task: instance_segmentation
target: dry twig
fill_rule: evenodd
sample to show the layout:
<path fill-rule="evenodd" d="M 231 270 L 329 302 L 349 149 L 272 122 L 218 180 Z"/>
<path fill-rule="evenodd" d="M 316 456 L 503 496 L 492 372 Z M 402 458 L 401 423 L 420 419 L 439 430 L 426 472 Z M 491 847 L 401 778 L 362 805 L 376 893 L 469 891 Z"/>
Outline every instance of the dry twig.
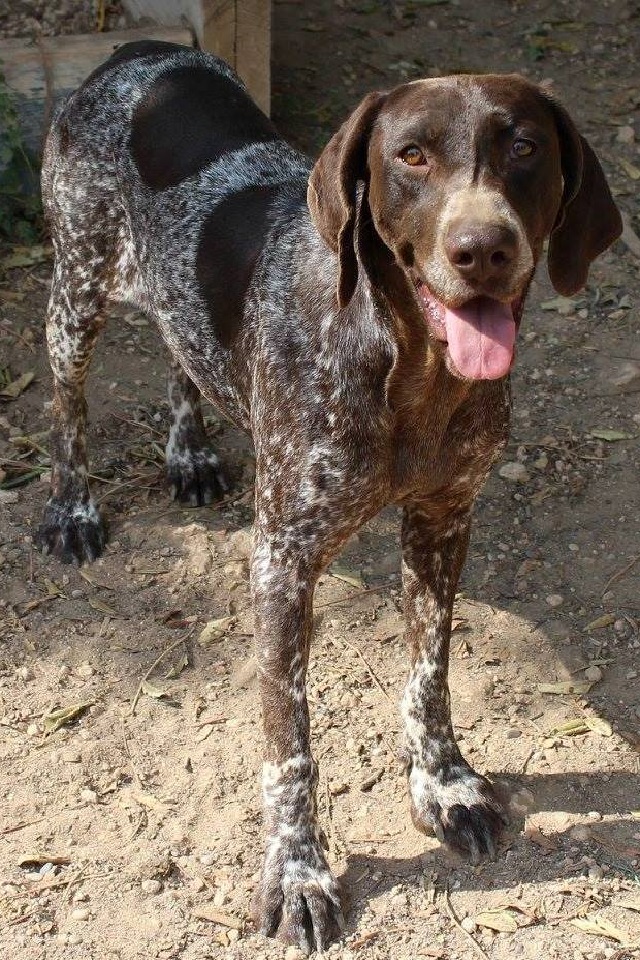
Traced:
<path fill-rule="evenodd" d="M 484 960 L 488 960 L 488 956 L 481 946 L 472 935 L 465 930 L 454 912 L 450 899 L 448 887 L 446 885 L 444 892 L 444 896 L 447 912 L 451 920 L 457 928 L 465 937 L 479 956 Z"/>

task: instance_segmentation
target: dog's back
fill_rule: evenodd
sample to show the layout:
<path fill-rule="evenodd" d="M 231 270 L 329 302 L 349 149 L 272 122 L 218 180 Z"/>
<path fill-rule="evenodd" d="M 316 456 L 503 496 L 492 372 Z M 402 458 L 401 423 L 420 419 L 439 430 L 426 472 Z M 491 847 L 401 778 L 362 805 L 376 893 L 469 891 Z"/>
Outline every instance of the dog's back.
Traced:
<path fill-rule="evenodd" d="M 230 67 L 214 56 L 172 44 L 147 41 L 124 45 L 86 80 L 55 116 L 45 148 L 43 167 L 43 197 L 61 270 L 72 271 L 71 286 L 84 289 L 95 313 L 109 301 L 127 301 L 153 315 L 170 350 L 182 343 L 181 360 L 201 389 L 235 421 L 247 426 L 249 377 L 236 369 L 232 378 L 228 368 L 241 341 L 243 357 L 251 353 L 245 339 L 252 336 L 251 288 L 270 230 L 289 209 L 304 206 L 309 163 L 281 140 L 270 120 L 255 105 Z M 70 249 L 83 251 L 75 264 L 62 264 Z"/>

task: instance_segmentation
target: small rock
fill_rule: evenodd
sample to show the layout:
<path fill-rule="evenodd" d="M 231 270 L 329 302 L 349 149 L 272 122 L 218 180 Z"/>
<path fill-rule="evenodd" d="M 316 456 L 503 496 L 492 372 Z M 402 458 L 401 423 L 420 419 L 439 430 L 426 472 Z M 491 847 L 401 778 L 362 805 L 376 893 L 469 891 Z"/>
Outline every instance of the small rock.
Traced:
<path fill-rule="evenodd" d="M 84 921 L 88 920 L 90 916 L 90 912 L 89 908 L 84 907 L 80 907 L 74 909 L 71 913 L 71 919 L 78 921 Z"/>
<path fill-rule="evenodd" d="M 601 680 L 603 676 L 603 671 L 597 666 L 595 665 L 588 668 L 584 671 L 585 678 L 590 682 L 597 682 Z"/>
<path fill-rule="evenodd" d="M 466 932 L 471 934 L 477 929 L 477 925 L 473 918 L 469 916 L 465 916 L 461 921 L 461 926 Z"/>
<path fill-rule="evenodd" d="M 631 383 L 640 377 L 640 363 L 632 361 L 626 361 L 618 366 L 617 371 L 611 378 L 612 385 L 620 387 Z"/>
<path fill-rule="evenodd" d="M 16 504 L 19 500 L 19 495 L 18 491 L 8 490 L 0 490 L 0 504 Z"/>
<path fill-rule="evenodd" d="M 215 855 L 210 852 L 206 852 L 201 854 L 199 858 L 200 863 L 204 866 L 213 866 L 215 862 Z"/>
<path fill-rule="evenodd" d="M 29 666 L 24 666 L 16 669 L 16 675 L 21 681 L 27 682 L 34 679 L 35 675 L 33 669 Z"/>
<path fill-rule="evenodd" d="M 526 483 L 529 479 L 529 475 L 524 465 L 519 462 L 515 461 L 506 463 L 498 470 L 499 476 L 506 480 L 514 482 Z"/>
<path fill-rule="evenodd" d="M 551 594 L 546 597 L 546 602 L 550 607 L 555 608 L 559 607 L 563 604 L 564 600 L 563 596 L 559 594 Z"/>
<path fill-rule="evenodd" d="M 284 955 L 286 960 L 306 960 L 307 955 L 297 947 L 291 944 L 286 950 Z"/>
<path fill-rule="evenodd" d="M 587 817 L 591 820 L 596 821 L 600 821 L 604 818 L 603 817 L 601 813 L 597 811 L 591 811 L 587 813 Z"/>
<path fill-rule="evenodd" d="M 81 791 L 80 796 L 82 801 L 88 804 L 96 804 L 98 800 L 98 796 L 96 791 L 86 788 Z"/>
<path fill-rule="evenodd" d="M 535 807 L 536 803 L 534 794 L 524 788 L 514 792 L 509 801 L 509 809 L 516 815 L 525 815 L 531 812 Z"/>
<path fill-rule="evenodd" d="M 332 796 L 338 796 L 344 793 L 349 789 L 348 785 L 342 781 L 334 780 L 329 783 L 329 790 Z"/>
<path fill-rule="evenodd" d="M 589 879 L 593 881 L 597 881 L 603 879 L 604 873 L 601 867 L 597 865 L 589 866 L 588 875 Z"/>
<path fill-rule="evenodd" d="M 66 763 L 82 763 L 82 758 L 81 754 L 76 751 L 66 750 L 61 753 L 61 760 Z"/>
<path fill-rule="evenodd" d="M 578 824 L 571 829 L 570 834 L 571 838 L 575 840 L 585 842 L 591 840 L 591 830 L 586 824 Z"/>
<path fill-rule="evenodd" d="M 620 126 L 616 135 L 616 141 L 625 144 L 632 144 L 635 139 L 635 131 L 633 127 L 628 125 Z"/>
<path fill-rule="evenodd" d="M 512 727 L 508 728 L 505 735 L 507 739 L 514 739 L 518 738 L 522 735 L 522 731 L 516 728 Z"/>
<path fill-rule="evenodd" d="M 162 890 L 162 883 L 155 879 L 146 879 L 141 882 L 141 888 L 143 892 L 149 895 L 155 895 L 159 894 Z"/>
<path fill-rule="evenodd" d="M 89 901 L 89 894 L 83 890 L 78 890 L 74 896 L 74 902 L 79 903 L 83 903 Z"/>

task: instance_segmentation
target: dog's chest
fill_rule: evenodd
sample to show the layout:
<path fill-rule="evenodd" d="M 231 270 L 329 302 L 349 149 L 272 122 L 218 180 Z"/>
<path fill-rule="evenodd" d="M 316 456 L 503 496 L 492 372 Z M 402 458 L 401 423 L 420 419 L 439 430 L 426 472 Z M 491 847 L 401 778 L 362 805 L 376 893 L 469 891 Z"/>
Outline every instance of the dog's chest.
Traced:
<path fill-rule="evenodd" d="M 418 492 L 427 496 L 449 492 L 455 499 L 470 500 L 475 497 L 484 482 L 493 463 L 499 458 L 508 438 L 510 415 L 510 394 L 507 382 L 489 388 L 482 397 L 470 396 L 456 408 L 449 407 L 436 395 L 417 417 L 396 418 L 394 469 L 393 485 L 401 492 Z"/>

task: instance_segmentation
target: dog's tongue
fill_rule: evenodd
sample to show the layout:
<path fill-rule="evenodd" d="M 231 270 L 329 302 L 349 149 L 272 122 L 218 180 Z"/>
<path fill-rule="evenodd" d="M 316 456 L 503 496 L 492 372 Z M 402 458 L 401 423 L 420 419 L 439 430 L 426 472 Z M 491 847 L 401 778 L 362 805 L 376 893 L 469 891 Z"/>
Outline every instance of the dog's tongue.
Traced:
<path fill-rule="evenodd" d="M 479 297 L 456 309 L 445 308 L 444 320 L 450 356 L 461 375 L 471 380 L 498 379 L 508 374 L 512 362 L 516 333 L 516 327 L 511 307 L 491 298 Z"/>

